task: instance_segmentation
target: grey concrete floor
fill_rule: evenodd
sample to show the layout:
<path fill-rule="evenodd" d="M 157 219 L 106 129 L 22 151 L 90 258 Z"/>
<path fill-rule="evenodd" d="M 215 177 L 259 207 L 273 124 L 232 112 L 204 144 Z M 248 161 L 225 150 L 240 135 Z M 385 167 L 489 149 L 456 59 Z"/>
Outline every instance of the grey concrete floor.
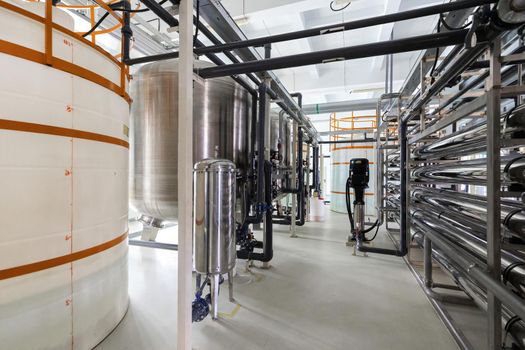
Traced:
<path fill-rule="evenodd" d="M 269 350 L 374 349 L 411 349 L 440 350 L 457 349 L 454 342 L 401 258 L 373 255 L 368 257 L 352 256 L 352 249 L 344 245 L 349 225 L 345 215 L 330 212 L 325 223 L 308 223 L 298 230 L 299 238 L 290 238 L 287 226 L 275 226 L 275 253 L 269 270 L 254 267 L 248 272 L 242 262 L 237 269 L 239 275 L 235 280 L 235 297 L 238 305 L 228 302 L 226 287 L 222 289 L 220 308 L 222 315 L 218 321 L 206 320 L 193 326 L 193 348 L 197 350 L 250 350 L 265 349 Z M 98 346 L 97 350 L 158 350 L 176 349 L 177 252 L 130 246 L 130 308 L 125 318 L 110 336 Z M 374 243 L 378 246 L 391 246 L 391 242 L 381 232 Z"/>

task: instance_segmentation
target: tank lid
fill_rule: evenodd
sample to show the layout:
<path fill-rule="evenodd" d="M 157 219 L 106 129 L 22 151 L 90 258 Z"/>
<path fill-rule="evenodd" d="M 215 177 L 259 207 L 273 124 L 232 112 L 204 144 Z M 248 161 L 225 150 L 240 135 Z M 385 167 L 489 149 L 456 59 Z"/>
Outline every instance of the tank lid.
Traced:
<path fill-rule="evenodd" d="M 231 161 L 226 159 L 221 159 L 209 158 L 200 161 L 196 163 L 194 167 L 194 171 L 199 172 L 209 171 L 226 172 L 235 172 L 236 168 L 235 164 Z"/>

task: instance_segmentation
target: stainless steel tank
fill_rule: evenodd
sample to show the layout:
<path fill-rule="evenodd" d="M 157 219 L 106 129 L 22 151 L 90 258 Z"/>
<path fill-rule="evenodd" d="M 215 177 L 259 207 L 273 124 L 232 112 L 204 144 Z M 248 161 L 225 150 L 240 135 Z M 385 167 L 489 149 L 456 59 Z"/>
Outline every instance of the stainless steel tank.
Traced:
<path fill-rule="evenodd" d="M 283 114 L 271 113 L 270 118 L 271 118 L 270 125 L 270 141 L 271 139 L 270 147 L 273 152 L 277 152 L 279 154 L 281 161 L 281 165 L 290 166 L 291 150 L 291 135 L 290 126 L 287 118 Z"/>
<path fill-rule="evenodd" d="M 194 267 L 197 272 L 203 274 L 226 274 L 234 268 L 236 257 L 236 245 L 235 238 L 236 224 L 235 215 L 236 193 L 236 168 L 234 163 L 228 160 L 218 159 L 207 159 L 197 163 L 194 168 L 194 220 L 193 231 Z"/>
<path fill-rule="evenodd" d="M 142 214 L 162 220 L 176 220 L 178 203 L 177 190 L 178 118 L 178 60 L 166 60 L 145 65 L 134 75 L 131 88 L 133 101 L 131 113 L 132 117 L 131 163 L 132 175 L 130 194 L 132 206 Z M 206 79 L 203 83 L 194 82 L 194 134 L 193 157 L 194 163 L 205 158 L 224 158 L 234 162 L 241 175 L 245 175 L 249 167 L 250 145 L 249 141 L 251 102 L 251 98 L 248 92 L 230 78 Z M 195 67 L 207 67 L 213 64 L 196 60 Z"/>

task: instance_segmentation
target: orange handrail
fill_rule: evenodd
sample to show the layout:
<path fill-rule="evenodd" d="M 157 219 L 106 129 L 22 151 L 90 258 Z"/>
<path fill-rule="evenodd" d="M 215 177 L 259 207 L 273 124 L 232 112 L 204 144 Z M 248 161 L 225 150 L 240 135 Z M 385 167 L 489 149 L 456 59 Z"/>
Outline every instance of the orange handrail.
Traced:
<path fill-rule="evenodd" d="M 78 76 L 91 81 L 108 89 L 124 97 L 128 102 L 132 102 L 126 91 L 126 85 L 127 67 L 123 62 L 119 61 L 106 51 L 93 43 L 70 30 L 58 24 L 53 22 L 52 13 L 52 0 L 46 0 L 45 16 L 43 17 L 10 3 L 0 0 L 0 7 L 21 15 L 44 25 L 45 41 L 44 52 L 37 51 L 5 40 L 0 40 L 0 52 L 50 66 L 55 68 Z M 121 75 L 120 84 L 116 84 L 104 77 L 96 73 L 85 68 L 59 58 L 53 55 L 53 29 L 61 32 L 93 48 L 105 56 L 120 67 Z"/>

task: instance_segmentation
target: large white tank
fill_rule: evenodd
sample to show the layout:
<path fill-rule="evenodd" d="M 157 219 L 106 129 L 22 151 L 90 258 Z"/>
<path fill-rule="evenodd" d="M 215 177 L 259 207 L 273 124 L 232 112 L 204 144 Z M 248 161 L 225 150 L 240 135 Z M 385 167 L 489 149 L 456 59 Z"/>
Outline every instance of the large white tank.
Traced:
<path fill-rule="evenodd" d="M 38 62 L 39 54 L 44 52 L 44 23 L 13 12 L 3 1 L 0 11 L 0 147 L 0 348 L 13 350 L 56 349 L 91 349 L 107 336 L 124 316 L 128 306 L 127 235 L 128 187 L 128 131 L 129 103 L 114 90 L 76 75 L 66 71 L 69 63 L 82 67 L 115 84 L 120 86 L 120 70 L 118 65 L 93 47 L 57 30 L 53 30 L 53 54 L 67 64 L 51 67 Z M 54 20 L 60 25 L 73 30 L 73 19 L 66 13 L 54 8 Z M 39 16 L 44 16 L 44 4 L 10 1 Z"/>
<path fill-rule="evenodd" d="M 331 148 L 331 167 L 332 179 L 331 183 L 332 187 L 331 191 L 330 210 L 341 213 L 347 213 L 345 195 L 346 187 L 346 183 L 349 173 L 349 163 L 352 158 L 366 158 L 369 160 L 370 174 L 369 188 L 365 190 L 365 215 L 370 217 L 371 222 L 376 219 L 372 216 L 376 216 L 375 201 L 375 178 L 376 174 L 375 143 L 342 144 L 338 144 Z M 352 191 L 352 201 L 355 199 Z"/>

